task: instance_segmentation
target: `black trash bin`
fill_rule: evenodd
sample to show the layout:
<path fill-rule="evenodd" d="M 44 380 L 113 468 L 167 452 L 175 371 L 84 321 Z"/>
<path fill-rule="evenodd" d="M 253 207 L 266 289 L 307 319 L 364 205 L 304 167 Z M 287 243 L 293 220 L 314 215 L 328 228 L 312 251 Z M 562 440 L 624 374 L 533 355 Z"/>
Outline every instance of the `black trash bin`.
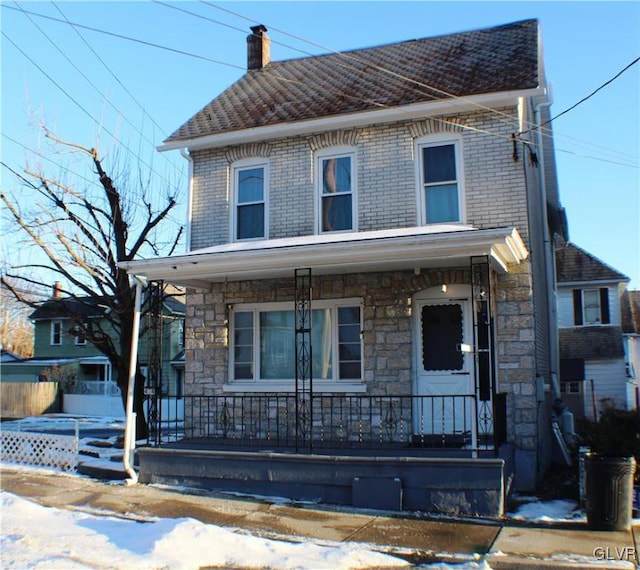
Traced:
<path fill-rule="evenodd" d="M 590 453 L 585 456 L 586 484 L 586 506 L 587 522 L 590 529 L 597 530 L 609 531 L 630 530 L 632 517 L 633 477 L 636 465 L 634 457 L 620 457 L 595 454 Z"/>

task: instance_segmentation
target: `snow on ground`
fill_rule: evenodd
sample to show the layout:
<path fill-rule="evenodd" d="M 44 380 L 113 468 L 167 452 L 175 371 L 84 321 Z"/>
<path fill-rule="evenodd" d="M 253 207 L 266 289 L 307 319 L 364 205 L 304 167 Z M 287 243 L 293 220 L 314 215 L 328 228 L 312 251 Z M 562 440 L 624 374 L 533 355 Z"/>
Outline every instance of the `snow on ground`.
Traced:
<path fill-rule="evenodd" d="M 124 431 L 125 425 L 125 420 L 121 417 L 113 417 L 83 416 L 58 413 L 56 414 L 47 414 L 40 416 L 8 420 L 4 421 L 2 427 L 4 429 L 20 431 L 44 431 L 52 433 L 63 431 L 74 430 L 77 422 L 81 436 L 83 430 L 88 429 L 94 430 L 101 429 L 111 429 Z"/>
<path fill-rule="evenodd" d="M 144 522 L 44 507 L 6 492 L 0 492 L 0 505 L 2 509 L 1 565 L 4 570 L 25 568 L 55 570 L 120 568 L 148 570 L 155 569 L 190 570 L 210 566 L 233 568 L 359 568 L 408 566 L 407 562 L 398 558 L 371 550 L 357 544 L 318 545 L 311 542 L 292 543 L 256 537 L 213 525 L 208 525 L 191 518 L 163 519 Z"/>
<path fill-rule="evenodd" d="M 370 549 L 361 544 L 316 542 L 309 540 L 295 543 L 255 537 L 244 531 L 205 524 L 191 518 L 167 519 L 154 519 L 144 522 L 114 516 L 44 507 L 10 493 L 0 491 L 1 534 L 0 539 L 0 567 L 4 570 L 29 568 L 36 570 L 90 570 L 94 569 L 195 570 L 202 567 L 295 569 L 336 568 L 408 567 L 408 563 L 402 559 Z M 80 429 L 80 448 L 95 450 L 101 455 L 93 461 L 108 461 L 110 454 L 121 454 L 122 450 L 94 445 L 96 438 L 82 438 L 83 429 L 105 429 L 124 430 L 124 421 L 119 418 L 97 418 L 57 415 L 48 417 L 28 418 L 3 423 L 1 428 L 52 432 L 70 430 L 77 422 Z M 521 497 L 517 501 L 522 504 L 508 518 L 538 522 L 583 521 L 584 515 L 575 502 L 566 500 L 541 501 L 534 497 Z M 420 566 L 432 570 L 492 570 L 486 561 L 468 561 L 461 564 L 449 565 L 441 563 Z M 112 445 L 119 435 L 111 435 L 104 440 Z M 27 475 L 30 467 L 22 467 Z"/>
<path fill-rule="evenodd" d="M 522 502 L 515 511 L 508 514 L 508 517 L 515 520 L 524 520 L 534 522 L 565 522 L 569 521 L 573 522 L 586 521 L 586 516 L 575 501 L 560 499 L 545 501 L 541 501 L 535 497 L 516 497 L 517 502 Z"/>

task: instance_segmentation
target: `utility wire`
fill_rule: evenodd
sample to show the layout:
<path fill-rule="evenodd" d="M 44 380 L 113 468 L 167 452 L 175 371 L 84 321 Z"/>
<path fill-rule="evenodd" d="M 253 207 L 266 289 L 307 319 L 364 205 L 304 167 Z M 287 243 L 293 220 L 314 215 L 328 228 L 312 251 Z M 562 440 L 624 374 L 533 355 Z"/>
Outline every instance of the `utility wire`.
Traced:
<path fill-rule="evenodd" d="M 509 125 L 513 124 L 514 118 L 506 113 L 474 102 L 463 97 L 459 97 L 424 83 L 397 73 L 380 66 L 370 64 L 361 60 L 351 54 L 340 52 L 302 37 L 271 26 L 266 26 L 271 30 L 327 51 L 372 67 L 396 77 L 437 92 L 447 97 L 465 102 L 498 115 L 506 117 L 509 121 Z M 252 23 L 259 23 L 257 20 L 243 15 L 232 10 L 215 4 L 207 0 L 198 0 L 203 4 L 235 16 Z M 608 151 L 609 153 L 628 156 L 637 159 L 635 156 L 596 145 L 587 141 L 582 141 L 573 137 L 567 137 L 583 144 L 600 148 Z M 532 128 L 518 134 L 522 135 L 541 127 L 551 122 L 550 120 L 540 125 L 527 121 Z M 587 99 L 600 89 L 618 77 L 623 72 L 640 59 L 640 57 L 617 75 L 584 99 L 583 101 Z M 549 129 L 541 129 L 541 135 L 549 137 L 553 137 L 553 132 Z M 520 142 L 528 143 L 528 141 L 519 137 Z M 309 55 L 313 55 L 303 50 L 296 50 Z M 561 114 L 565 113 L 572 109 L 568 109 Z M 555 133 L 556 135 L 565 136 L 559 133 Z M 290 46 L 286 46 L 292 49 L 297 49 Z"/>
<path fill-rule="evenodd" d="M 136 105 L 160 132 L 165 139 L 168 135 L 164 130 L 154 119 L 145 108 L 118 77 L 79 31 L 76 26 L 76 25 L 69 21 L 58 5 L 55 0 L 51 0 L 53 5 L 65 20 L 74 30 L 77 35 L 103 66 L 122 88 Z"/>
<path fill-rule="evenodd" d="M 1 135 L 12 143 L 22 148 L 32 154 L 36 155 L 64 171 L 100 189 L 102 188 L 99 183 L 79 173 L 60 163 L 55 161 L 38 151 L 22 143 L 3 132 Z M 26 181 L 26 179 L 5 163 L 0 161 L 0 163 L 13 173 L 13 174 Z M 176 219 L 174 216 L 170 215 L 166 218 L 178 225 L 182 225 L 183 221 Z M 27 182 L 31 185 L 31 181 Z"/>
<path fill-rule="evenodd" d="M 90 113 L 66 90 L 57 82 L 25 52 L 2 30 L 0 30 L 3 36 L 30 62 L 62 92 L 66 96 L 88 117 L 115 140 L 113 141 L 118 141 L 118 138 L 108 129 L 103 125 Z M 125 143 L 120 141 L 119 144 L 133 156 L 137 158 L 140 163 L 144 165 L 166 182 L 171 185 L 170 181 L 165 177 L 154 170 L 152 166 L 135 153 L 128 148 Z"/>
<path fill-rule="evenodd" d="M 542 127 L 548 124 L 574 109 L 589 99 L 605 87 L 614 81 L 634 65 L 640 61 L 640 55 L 610 79 L 603 83 L 589 94 L 570 107 L 566 109 L 557 115 L 542 123 L 533 128 Z M 525 134 L 531 131 L 529 130 L 519 134 Z"/>
<path fill-rule="evenodd" d="M 50 36 L 21 8 L 19 4 L 14 0 L 14 2 L 30 21 L 44 36 L 53 46 L 66 60 L 105 101 L 120 116 L 149 144 L 155 148 L 155 144 L 120 111 L 103 92 L 91 80 L 62 50 Z M 171 164 L 177 169 L 175 165 Z"/>
<path fill-rule="evenodd" d="M 245 71 L 244 67 L 219 60 L 173 48 L 147 41 L 135 38 L 97 28 L 77 23 L 73 23 L 59 18 L 35 12 L 22 10 L 31 15 L 57 22 L 73 26 L 120 39 L 148 46 L 197 59 Z M 4 4 L 3 7 L 12 10 L 18 10 L 18 9 Z"/>
<path fill-rule="evenodd" d="M 61 20 L 60 19 L 33 12 L 29 12 L 30 14 L 54 21 L 71 25 L 149 46 L 169 51 L 183 55 L 234 68 L 246 71 L 244 67 L 241 66 L 176 49 L 129 37 L 84 25 Z M 323 89 L 323 91 L 334 95 L 338 94 L 348 98 L 383 108 L 389 108 L 388 105 L 374 101 L 347 95 L 343 93 L 338 93 Z M 466 101 L 467 103 L 478 106 L 492 113 L 505 116 L 511 125 L 514 120 L 512 116 L 494 109 L 480 105 L 472 101 Z M 211 3 L 204 0 L 199 0 L 203 3 L 212 7 L 228 12 L 251 22 L 256 22 L 256 20 L 246 17 L 224 8 L 219 7 Z M 458 125 L 460 127 L 478 131 L 502 138 L 509 138 L 509 140 L 514 140 L 510 137 L 492 132 L 463 125 Z M 281 77 L 275 77 L 287 83 L 303 85 L 303 82 Z M 421 83 L 409 78 L 405 78 L 402 76 L 384 68 L 379 69 L 396 75 L 400 78 L 419 84 Z M 219 24 L 219 22 L 183 9 L 179 10 L 197 17 L 203 18 Z M 463 98 L 442 92 L 444 94 L 454 99 L 465 101 Z M 301 37 L 300 40 L 322 48 L 327 49 Z M 297 38 L 299 37 L 274 28 L 270 28 L 276 31 Z M 245 31 L 230 25 L 220 24 L 239 31 Z M 426 88 L 438 91 L 437 89 L 425 84 L 421 84 Z M 162 2 L 155 2 L 168 7 L 173 8 L 175 7 Z M 525 144 L 534 144 L 524 139 L 518 139 Z M 285 44 L 281 44 L 291 49 L 297 49 Z M 348 56 L 348 54 L 333 51 L 338 54 Z M 585 141 L 579 141 L 585 144 L 592 144 Z M 9 6 L 5 6 L 10 9 L 16 9 Z M 308 53 L 298 49 L 301 53 Z M 607 149 L 610 152 L 617 152 Z M 626 165 L 631 166 L 635 167 L 635 165 Z"/>
<path fill-rule="evenodd" d="M 4 138 L 28 151 L 29 153 L 34 154 L 58 167 L 79 178 L 89 183 L 98 187 L 98 183 L 90 179 L 51 159 L 45 155 L 38 151 L 34 149 L 29 147 L 15 139 L 3 132 L 1 133 Z"/>

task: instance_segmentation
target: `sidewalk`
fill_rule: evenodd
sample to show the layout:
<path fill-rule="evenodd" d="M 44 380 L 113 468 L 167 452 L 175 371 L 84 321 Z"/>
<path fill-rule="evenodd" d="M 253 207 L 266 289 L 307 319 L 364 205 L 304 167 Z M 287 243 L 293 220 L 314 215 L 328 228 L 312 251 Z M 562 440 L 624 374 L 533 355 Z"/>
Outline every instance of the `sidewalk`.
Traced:
<path fill-rule="evenodd" d="M 636 526 L 629 532 L 596 532 L 587 530 L 582 523 L 548 526 L 486 520 L 427 520 L 372 511 L 285 505 L 217 494 L 192 494 L 184 490 L 142 485 L 127 487 L 120 482 L 104 482 L 89 478 L 15 469 L 5 465 L 0 468 L 0 488 L 44 505 L 60 508 L 87 510 L 137 519 L 190 517 L 209 524 L 244 529 L 256 535 L 295 541 L 297 537 L 341 542 L 350 541 L 372 544 L 387 552 L 394 553 L 416 564 L 437 562 L 454 563 L 484 558 L 492 569 L 517 569 L 638 568 L 637 554 L 640 543 L 640 527 Z"/>

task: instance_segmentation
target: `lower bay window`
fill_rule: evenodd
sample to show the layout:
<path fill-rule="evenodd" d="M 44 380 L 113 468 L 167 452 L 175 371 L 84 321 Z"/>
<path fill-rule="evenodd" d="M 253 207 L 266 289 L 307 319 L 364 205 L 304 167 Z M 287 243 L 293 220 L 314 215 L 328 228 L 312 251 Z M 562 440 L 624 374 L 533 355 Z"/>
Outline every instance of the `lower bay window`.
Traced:
<path fill-rule="evenodd" d="M 255 384 L 254 390 L 292 390 L 295 382 L 295 318 L 292 302 L 254 305 L 235 305 L 231 313 L 230 384 L 234 389 L 243 390 L 247 384 Z M 318 385 L 325 387 L 360 384 L 362 379 L 361 310 L 359 299 L 334 301 L 314 301 L 312 309 L 312 329 L 311 338 L 313 366 L 312 372 L 314 388 Z"/>

